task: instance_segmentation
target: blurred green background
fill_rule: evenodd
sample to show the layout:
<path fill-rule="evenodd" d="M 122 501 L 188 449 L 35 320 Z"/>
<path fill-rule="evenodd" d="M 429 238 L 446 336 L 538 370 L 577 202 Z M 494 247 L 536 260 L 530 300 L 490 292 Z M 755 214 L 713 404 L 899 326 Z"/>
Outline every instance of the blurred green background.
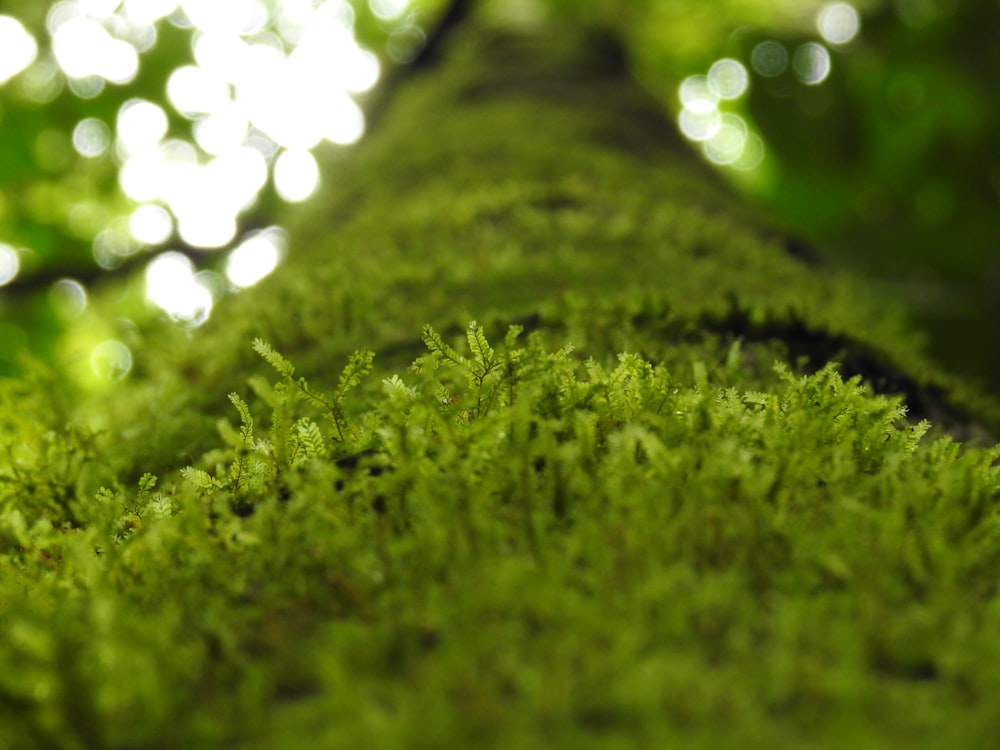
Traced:
<path fill-rule="evenodd" d="M 316 174 L 315 148 L 349 148 L 364 136 L 362 111 L 386 78 L 416 55 L 449 4 L 441 0 L 259 0 L 6 0 L 0 4 L 0 373 L 15 372 L 24 352 L 59 363 L 71 352 L 88 360 L 95 379 L 128 371 L 113 344 L 115 326 L 157 318 L 196 327 L 214 308 L 276 267 L 291 247 L 275 221 L 284 203 L 305 200 L 336 174 Z M 941 362 L 1000 393 L 1000 359 L 994 355 L 1000 316 L 1000 149 L 995 142 L 1000 116 L 1000 1 L 989 0 L 870 0 L 853 3 L 798 0 L 481 0 L 476 10 L 518 25 L 557 15 L 612 29 L 625 41 L 635 73 L 705 157 L 778 224 L 834 264 L 855 269 L 888 296 L 907 300 Z M 92 290 L 98 283 L 118 290 L 94 309 Z"/>

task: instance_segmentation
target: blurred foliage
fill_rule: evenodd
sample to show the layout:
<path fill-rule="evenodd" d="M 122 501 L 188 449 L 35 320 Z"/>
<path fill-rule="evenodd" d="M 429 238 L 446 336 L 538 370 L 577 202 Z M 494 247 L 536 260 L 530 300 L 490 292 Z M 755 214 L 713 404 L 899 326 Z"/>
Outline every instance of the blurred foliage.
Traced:
<path fill-rule="evenodd" d="M 769 79 L 753 73 L 749 97 L 730 107 L 757 127 L 767 146 L 767 161 L 751 176 L 729 173 L 771 214 L 833 262 L 861 270 L 886 293 L 906 300 L 930 335 L 936 355 L 955 369 L 965 370 L 994 390 L 1000 387 L 1000 364 L 990 351 L 1000 317 L 1000 153 L 992 142 L 1000 111 L 996 89 L 1000 71 L 1000 5 L 994 0 L 874 0 L 851 3 L 863 14 L 860 37 L 845 46 L 829 46 L 833 71 L 820 86 L 803 85 L 788 68 L 783 75 Z M 816 15 L 826 3 L 771 0 L 724 0 L 709 4 L 685 0 L 635 0 L 627 3 L 550 0 L 560 12 L 597 24 L 615 26 L 626 40 L 639 77 L 673 109 L 679 109 L 677 86 L 686 75 L 706 72 L 713 61 L 728 55 L 749 65 L 752 48 L 766 40 L 778 41 L 790 52 L 805 41 L 823 42 L 816 29 Z"/>
<path fill-rule="evenodd" d="M 829 85 L 789 96 L 779 89 L 756 88 L 750 100 L 751 112 L 766 134 L 777 178 L 762 196 L 774 211 L 842 261 L 858 267 L 910 301 L 932 335 L 938 355 L 1000 387 L 1000 365 L 990 351 L 1000 317 L 1000 257 L 996 243 L 1000 232 L 1000 153 L 993 142 L 1000 112 L 996 89 L 1000 68 L 1000 5 L 977 0 L 963 3 L 895 3 L 867 16 L 861 39 L 837 57 Z"/>
<path fill-rule="evenodd" d="M 831 261 L 861 269 L 889 293 L 907 298 L 932 334 L 939 357 L 953 366 L 1000 383 L 1000 368 L 985 351 L 1000 318 L 1000 258 L 994 249 L 1000 223 L 1000 158 L 990 142 L 1000 103 L 994 92 L 1000 68 L 1000 16 L 996 0 L 870 0 L 854 3 L 863 14 L 862 34 L 850 44 L 831 49 L 834 69 L 822 86 L 801 85 L 790 72 L 769 80 L 753 74 L 749 96 L 734 105 L 766 141 L 765 164 L 737 182 L 792 232 L 815 244 Z M 70 276 L 90 281 L 106 274 L 93 263 L 92 241 L 109 223 L 124 232 L 123 218 L 133 206 L 118 188 L 115 159 L 109 154 L 93 160 L 76 155 L 71 143 L 72 126 L 86 116 L 113 124 L 120 105 L 134 96 L 165 104 L 166 80 L 175 68 L 191 61 L 191 30 L 160 21 L 156 44 L 142 55 L 139 75 L 129 85 L 106 84 L 98 96 L 80 99 L 57 76 L 45 97 L 27 92 L 38 65 L 0 88 L 0 241 L 22 248 L 22 277 L 0 294 L 0 370 L 8 369 L 19 346 L 29 342 L 33 353 L 48 356 L 62 324 L 44 296 L 48 287 L 30 280 Z M 637 74 L 671 111 L 678 109 L 677 86 L 685 76 L 706 71 L 713 61 L 727 55 L 747 63 L 756 43 L 776 39 L 790 50 L 806 41 L 820 41 L 815 24 L 820 0 L 719 0 L 481 0 L 493 15 L 527 20 L 551 13 L 614 30 L 624 39 Z M 365 0 L 353 0 L 357 38 L 388 62 L 390 55 L 403 60 L 446 9 L 444 0 L 416 0 L 402 17 L 390 23 L 378 17 Z M 4 13 L 17 17 L 40 42 L 42 63 L 47 59 L 45 21 L 50 5 L 27 0 L 5 2 Z M 166 105 L 172 136 L 190 138 L 191 122 Z M 255 224 L 278 207 L 275 193 L 266 191 L 254 208 Z M 136 245 L 136 258 L 149 249 Z"/>

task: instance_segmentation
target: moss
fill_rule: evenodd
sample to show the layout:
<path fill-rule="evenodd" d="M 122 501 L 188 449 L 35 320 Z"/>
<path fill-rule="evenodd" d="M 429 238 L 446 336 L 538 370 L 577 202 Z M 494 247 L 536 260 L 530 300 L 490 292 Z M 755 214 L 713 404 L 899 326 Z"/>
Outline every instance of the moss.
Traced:
<path fill-rule="evenodd" d="M 414 76 L 368 144 L 337 166 L 340 184 L 298 220 L 298 251 L 276 277 L 234 300 L 194 337 L 150 327 L 136 343 L 137 374 L 115 394 L 60 408 L 40 379 L 9 383 L 2 449 L 12 460 L 0 476 L 0 744 L 13 747 L 620 747 L 672 744 L 684 747 L 989 747 L 998 731 L 998 450 L 961 446 L 920 417 L 945 413 L 955 424 L 998 424 L 988 406 L 968 419 L 973 398 L 925 361 L 903 315 L 883 309 L 859 281 L 801 260 L 658 131 L 666 126 L 611 66 L 531 67 L 550 45 L 468 36 L 455 38 L 448 62 Z M 935 403 L 915 416 L 891 389 L 900 386 Z M 864 371 L 843 373 L 826 361 L 839 356 Z M 492 49 L 502 64 L 483 71 L 481 49 Z M 556 57 L 576 59 L 567 35 Z"/>
<path fill-rule="evenodd" d="M 9 496 L 4 523 L 22 550 L 4 561 L 5 694 L 17 702 L 3 723 L 17 737 L 38 736 L 40 746 L 128 747 L 158 736 L 167 743 L 277 746 L 297 742 L 412 747 L 483 743 L 496 747 L 678 741 L 707 746 L 738 737 L 765 747 L 797 740 L 819 747 L 959 739 L 968 748 L 994 731 L 996 618 L 998 451 L 961 450 L 946 437 L 924 444 L 927 425 L 908 426 L 899 400 L 875 395 L 830 367 L 802 378 L 779 366 L 752 392 L 716 383 L 743 371 L 737 346 L 719 363 L 695 361 L 690 374 L 675 375 L 632 354 L 604 364 L 552 345 L 538 333 L 522 343 L 515 327 L 498 347 L 474 324 L 464 345 L 425 329 L 426 352 L 413 369 L 361 387 L 352 406 L 341 399 L 357 368 L 349 364 L 335 393 L 320 396 L 286 359 L 262 342 L 256 347 L 278 371 L 274 383 L 255 376 L 251 400 L 233 397 L 237 427 L 222 426 L 219 447 L 161 489 L 150 475 L 134 489 L 102 490 L 73 528 L 18 522 Z"/>

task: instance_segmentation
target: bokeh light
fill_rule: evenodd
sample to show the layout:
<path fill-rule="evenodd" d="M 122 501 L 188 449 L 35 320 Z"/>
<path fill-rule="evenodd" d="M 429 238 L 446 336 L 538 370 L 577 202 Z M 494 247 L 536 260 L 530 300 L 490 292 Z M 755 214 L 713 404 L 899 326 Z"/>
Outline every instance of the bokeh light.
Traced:
<path fill-rule="evenodd" d="M 35 60 L 38 50 L 37 42 L 25 29 L 19 21 L 7 15 L 0 15 L 0 85 L 25 69 Z"/>
<path fill-rule="evenodd" d="M 739 170 L 748 172 L 753 170 L 760 166 L 764 159 L 766 151 L 763 139 L 757 134 L 753 132 L 746 132 L 742 150 L 740 154 L 729 166 Z"/>
<path fill-rule="evenodd" d="M 108 16 L 114 12 L 121 3 L 121 0 L 77 0 L 77 3 L 82 11 L 91 17 L 100 18 Z"/>
<path fill-rule="evenodd" d="M 743 118 L 731 113 L 722 113 L 720 126 L 712 136 L 703 142 L 703 149 L 705 154 L 714 164 L 727 165 L 732 164 L 738 160 L 742 154 L 747 140 L 748 128 Z"/>
<path fill-rule="evenodd" d="M 20 269 L 20 261 L 19 254 L 15 248 L 9 245 L 0 243 L 0 286 L 6 285 L 16 277 Z"/>
<path fill-rule="evenodd" d="M 42 59 L 29 66 L 23 73 L 19 80 L 27 97 L 37 103 L 44 104 L 51 102 L 62 92 L 65 83 L 57 65 L 53 62 Z"/>
<path fill-rule="evenodd" d="M 97 118 L 91 117 L 80 121 L 75 127 L 73 131 L 72 139 L 75 150 L 84 157 L 95 158 L 105 153 L 110 145 L 111 135 L 109 127 L 101 120 Z"/>
<path fill-rule="evenodd" d="M 391 30 L 386 45 L 386 52 L 391 60 L 399 64 L 407 64 L 412 61 L 427 42 L 426 34 L 420 27 L 412 23 L 404 23 Z"/>
<path fill-rule="evenodd" d="M 138 26 L 150 26 L 158 20 L 171 14 L 178 7 L 178 0 L 125 0 L 124 5 L 125 17 L 132 23 Z"/>
<path fill-rule="evenodd" d="M 242 35 L 249 35 L 261 30 L 268 23 L 269 15 L 266 5 L 259 0 L 182 0 L 180 4 L 191 24 L 200 30 Z"/>
<path fill-rule="evenodd" d="M 853 40 L 860 31 L 860 17 L 858 12 L 851 4 L 844 2 L 835 2 L 824 6 L 820 11 L 817 18 L 817 27 L 822 37 L 830 44 L 845 44 Z"/>
<path fill-rule="evenodd" d="M 49 7 L 45 19 L 52 52 L 39 55 L 39 47 L 18 20 L 0 15 L 0 83 L 17 74 L 23 94 L 36 102 L 49 103 L 67 87 L 77 97 L 95 98 L 109 85 L 129 83 L 139 74 L 143 53 L 155 46 L 163 23 L 190 32 L 192 60 L 168 73 L 165 99 L 127 99 L 115 115 L 80 119 L 71 132 L 43 133 L 34 144 L 52 170 L 67 168 L 74 153 L 89 159 L 112 158 L 117 165 L 119 186 L 135 207 L 114 219 L 112 208 L 102 213 L 80 203 L 74 209 L 75 235 L 91 239 L 94 258 L 101 267 L 111 269 L 147 247 L 163 247 L 174 237 L 191 247 L 212 249 L 231 246 L 240 234 L 241 215 L 255 204 L 270 179 L 278 196 L 291 203 L 313 196 L 322 179 L 312 149 L 324 141 L 347 146 L 363 137 L 367 123 L 355 97 L 376 85 L 382 73 L 379 57 L 360 45 L 355 35 L 356 12 L 346 0 L 58 0 Z M 210 313 L 214 293 L 225 294 L 226 280 L 209 285 L 185 256 L 165 254 L 151 263 L 146 276 L 150 299 L 176 319 L 196 324 Z M 246 287 L 273 270 L 285 250 L 273 232 L 246 236 L 226 260 L 230 287 Z M 415 24 L 410 0 L 370 0 L 369 9 L 390 38 L 389 57 L 402 60 L 423 45 L 424 34 Z M 52 299 L 86 293 L 65 284 L 53 287 Z M 58 136 L 64 143 L 60 149 L 51 148 Z M 190 122 L 185 126 L 168 108 Z"/>
<path fill-rule="evenodd" d="M 140 249 L 141 245 L 132 235 L 128 228 L 127 223 L 117 221 L 110 224 L 96 235 L 92 244 L 92 251 L 94 259 L 102 268 L 109 269 L 117 268 L 126 259 L 132 256 Z"/>
<path fill-rule="evenodd" d="M 247 238 L 229 254 L 226 265 L 226 275 L 232 283 L 241 288 L 252 286 L 271 273 L 277 266 L 285 250 L 287 239 L 283 231 L 276 227 L 270 227 L 247 237 Z"/>
<path fill-rule="evenodd" d="M 780 42 L 769 40 L 757 44 L 751 54 L 751 65 L 758 74 L 767 77 L 776 77 L 787 69 L 789 58 L 787 50 Z"/>
<path fill-rule="evenodd" d="M 59 280 L 52 284 L 49 293 L 50 303 L 57 314 L 64 319 L 68 320 L 78 317 L 86 308 L 88 302 L 86 290 L 78 281 L 68 278 Z"/>
<path fill-rule="evenodd" d="M 394 20 L 401 17 L 407 10 L 411 4 L 411 0 L 369 0 L 369 5 L 374 15 L 383 20 Z"/>
<path fill-rule="evenodd" d="M 682 81 L 679 91 L 679 96 L 684 108 L 696 113 L 705 113 L 715 109 L 720 97 L 709 84 L 708 77 L 700 74 L 689 76 Z"/>
<path fill-rule="evenodd" d="M 716 108 L 701 113 L 684 107 L 677 118 L 680 131 L 688 138 L 695 141 L 703 141 L 713 136 L 722 125 L 721 114 Z"/>
<path fill-rule="evenodd" d="M 274 165 L 274 179 L 275 189 L 282 198 L 289 202 L 300 202 L 310 197 L 318 187 L 320 179 L 319 169 L 316 160 L 308 150 L 286 150 L 279 155 Z"/>
<path fill-rule="evenodd" d="M 138 71 L 139 63 L 137 50 L 130 43 L 114 37 L 98 20 L 87 15 L 83 7 L 70 1 L 55 4 L 49 14 L 48 26 L 52 37 L 52 50 L 61 68 L 70 78 L 79 79 L 99 77 L 115 83 L 126 83 L 134 79 Z"/>
<path fill-rule="evenodd" d="M 683 106 L 677 117 L 678 128 L 685 137 L 700 144 L 702 153 L 710 163 L 720 166 L 729 166 L 745 171 L 754 170 L 763 160 L 763 141 L 753 133 L 744 117 L 734 112 L 724 112 L 719 108 L 728 102 L 733 102 L 744 96 L 749 89 L 749 72 L 743 64 L 733 58 L 723 58 L 714 62 L 709 68 L 707 75 L 696 74 L 685 78 L 677 91 Z"/>
<path fill-rule="evenodd" d="M 242 107 L 235 103 L 227 103 L 196 122 L 193 128 L 194 137 L 199 146 L 208 154 L 221 155 L 239 148 L 245 143 L 250 123 Z"/>
<path fill-rule="evenodd" d="M 118 141 L 126 154 L 138 154 L 155 149 L 168 131 L 168 122 L 166 114 L 157 104 L 140 99 L 130 99 L 120 107 L 117 118 L 117 131 Z"/>
<path fill-rule="evenodd" d="M 169 100 L 177 111 L 187 116 L 209 113 L 229 104 L 230 100 L 230 88 L 226 80 L 212 71 L 197 65 L 185 65 L 174 70 L 168 79 L 167 92 Z"/>
<path fill-rule="evenodd" d="M 149 245 L 160 245 L 168 240 L 173 230 L 173 222 L 170 215 L 163 207 L 153 204 L 145 204 L 136 208 L 132 213 L 129 219 L 129 226 L 132 236 L 139 241 Z"/>
<path fill-rule="evenodd" d="M 830 73 L 832 63 L 829 51 L 821 44 L 814 42 L 807 42 L 796 49 L 792 62 L 793 68 L 800 81 L 808 85 L 816 85 L 822 83 Z"/>
<path fill-rule="evenodd" d="M 749 75 L 743 64 L 733 59 L 725 58 L 715 62 L 710 68 L 707 78 L 707 86 L 722 100 L 732 100 L 741 97 L 747 90 L 749 83 Z"/>
<path fill-rule="evenodd" d="M 197 279 L 193 264 L 185 255 L 174 251 L 169 251 L 159 255 L 150 262 L 146 269 L 147 297 L 167 313 L 172 319 L 192 325 L 199 325 L 208 319 L 213 303 L 213 297 L 209 289 Z"/>
<path fill-rule="evenodd" d="M 131 350 L 123 342 L 112 339 L 98 344 L 91 352 L 90 362 L 92 370 L 98 378 L 109 380 L 120 380 L 127 376 L 132 369 L 133 361 Z"/>

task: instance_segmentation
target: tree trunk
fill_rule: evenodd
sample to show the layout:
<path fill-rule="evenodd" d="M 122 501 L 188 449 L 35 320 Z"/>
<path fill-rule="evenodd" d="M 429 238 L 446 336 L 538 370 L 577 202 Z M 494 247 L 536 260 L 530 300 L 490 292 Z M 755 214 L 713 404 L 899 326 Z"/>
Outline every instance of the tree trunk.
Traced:
<path fill-rule="evenodd" d="M 330 186 L 308 209 L 289 218 L 295 249 L 283 270 L 260 287 L 229 301 L 192 343 L 165 330 L 166 346 L 139 349 L 138 374 L 152 373 L 153 394 L 134 386 L 140 404 L 191 415 L 178 424 L 190 455 L 204 447 L 196 438 L 213 434 L 206 416 L 254 360 L 247 343 L 259 335 L 295 357 L 318 378 L 360 346 L 373 348 L 385 369 L 404 367 L 420 352 L 419 328 L 426 323 L 457 332 L 472 318 L 499 332 L 518 321 L 599 358 L 627 349 L 685 372 L 697 360 L 719 360 L 733 339 L 744 341 L 744 358 L 759 370 L 743 386 L 751 387 L 777 358 L 812 371 L 835 359 L 846 376 L 861 375 L 876 391 L 904 396 L 913 422 L 927 417 L 956 437 L 990 443 L 1000 424 L 1000 409 L 933 365 L 921 353 L 923 341 L 902 310 L 871 294 L 862 280 L 815 263 L 809 249 L 782 234 L 736 196 L 683 142 L 658 105 L 628 78 L 623 53 L 609 37 L 566 27 L 529 36 L 467 27 L 406 79 L 386 115 L 358 151 L 329 157 L 326 170 Z M 136 470 L 175 462 L 179 437 L 157 418 L 157 435 L 137 457 Z M 145 423 L 151 416 L 126 397 L 116 403 Z M 164 393 L 180 400 L 160 405 Z"/>
<path fill-rule="evenodd" d="M 160 745 L 456 747 L 751 746 L 984 746 L 997 734 L 997 573 L 995 452 L 958 451 L 946 440 L 918 446 L 927 416 L 960 435 L 987 436 L 997 413 L 926 362 L 904 316 L 869 296 L 862 282 L 821 266 L 742 204 L 682 143 L 656 105 L 628 80 L 622 54 L 607 38 L 568 28 L 521 36 L 464 27 L 401 85 L 384 117 L 357 153 L 329 159 L 327 192 L 291 225 L 294 253 L 274 277 L 231 300 L 197 333 L 146 332 L 132 377 L 112 398 L 80 406 L 75 415 L 104 433 L 59 435 L 58 414 L 21 425 L 5 514 L 5 570 L 28 584 L 4 584 L 6 673 L 0 739 L 22 746 L 126 747 Z M 846 383 L 825 363 L 832 359 L 866 380 Z M 364 346 L 374 351 L 376 375 L 354 382 L 365 370 Z M 907 396 L 910 424 L 898 402 L 871 390 Z"/>

